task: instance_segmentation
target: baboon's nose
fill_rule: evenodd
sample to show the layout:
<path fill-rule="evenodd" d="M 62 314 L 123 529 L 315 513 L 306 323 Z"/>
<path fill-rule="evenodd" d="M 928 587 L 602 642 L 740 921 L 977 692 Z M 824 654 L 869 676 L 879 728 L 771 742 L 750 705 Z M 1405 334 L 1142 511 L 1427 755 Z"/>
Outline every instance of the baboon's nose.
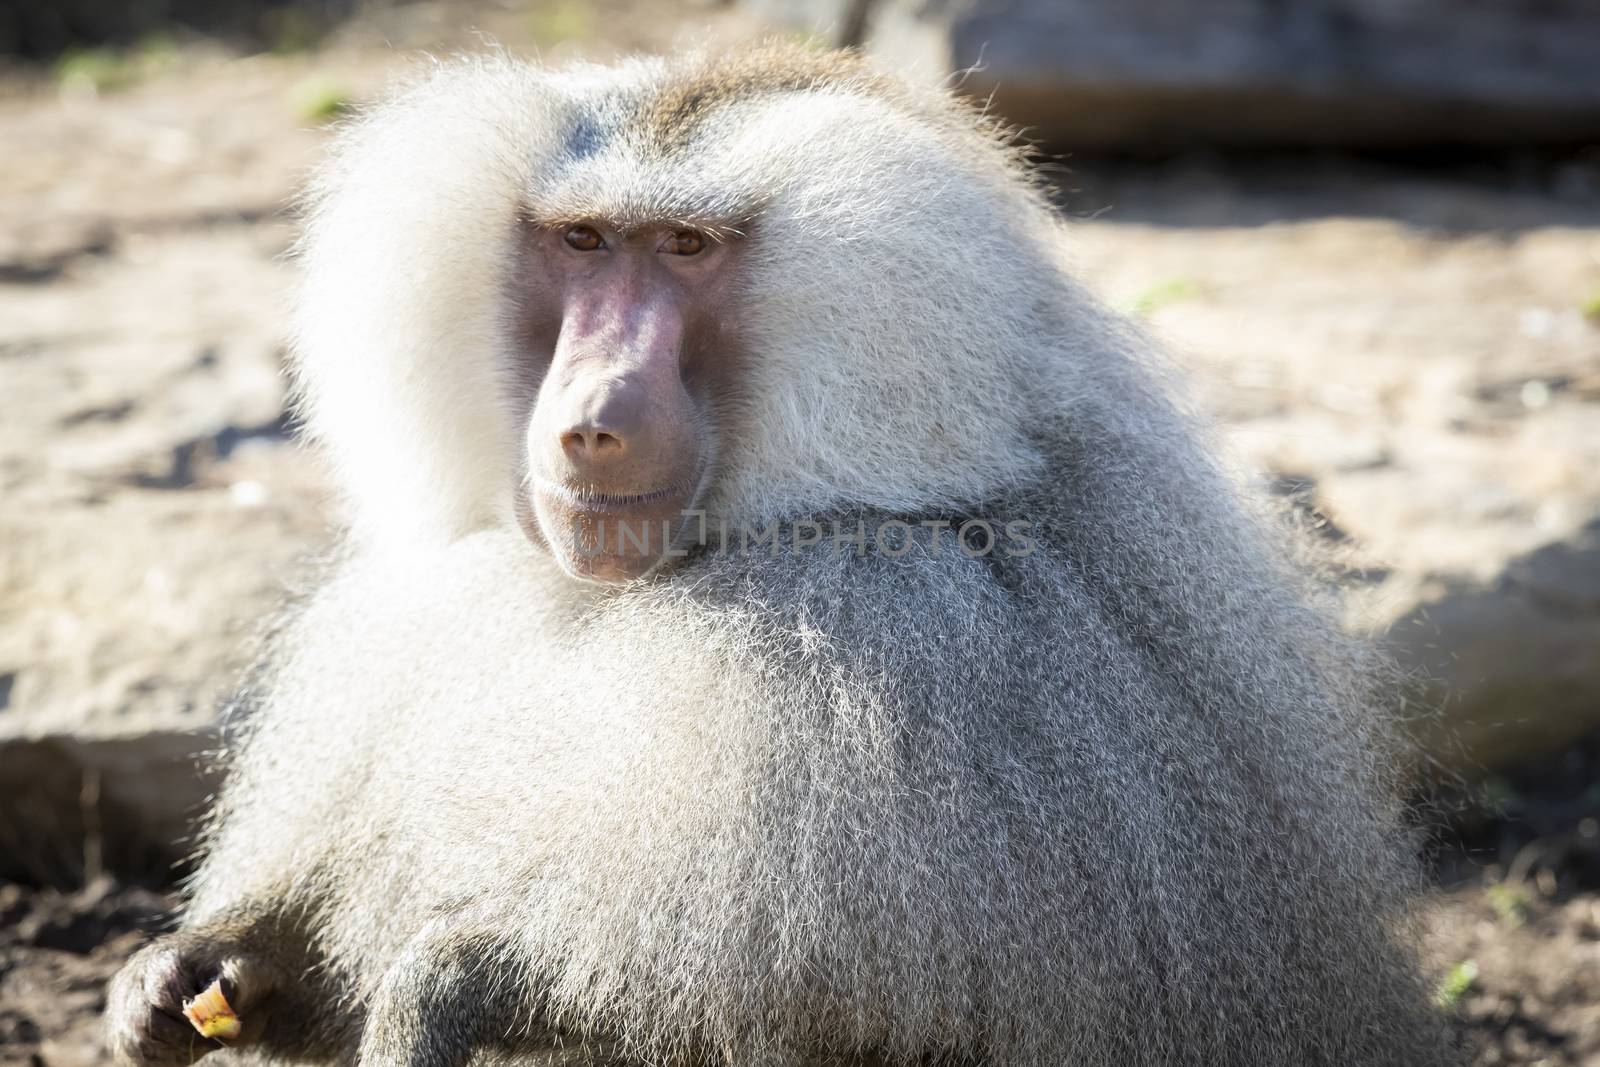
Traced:
<path fill-rule="evenodd" d="M 619 457 L 625 450 L 623 438 L 611 430 L 587 425 L 567 429 L 560 436 L 560 443 L 569 460 L 577 464 L 587 464 Z"/>
<path fill-rule="evenodd" d="M 568 401 L 566 418 L 558 421 L 558 443 L 568 462 L 578 469 L 612 465 L 642 458 L 638 453 L 650 435 L 646 407 L 647 398 L 644 384 L 629 376 L 578 387 Z"/>

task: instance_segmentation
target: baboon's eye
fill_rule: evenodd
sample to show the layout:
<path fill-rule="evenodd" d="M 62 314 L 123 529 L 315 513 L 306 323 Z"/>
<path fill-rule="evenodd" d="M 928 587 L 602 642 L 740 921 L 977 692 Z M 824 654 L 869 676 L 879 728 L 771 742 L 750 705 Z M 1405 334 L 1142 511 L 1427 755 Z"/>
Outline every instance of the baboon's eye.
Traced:
<path fill-rule="evenodd" d="M 659 250 L 668 254 L 684 256 L 693 256 L 702 252 L 706 244 L 706 239 L 704 235 L 696 231 L 690 230 L 682 230 L 676 232 L 668 237 Z"/>
<path fill-rule="evenodd" d="M 584 225 L 578 225 L 568 229 L 564 235 L 565 242 L 575 250 L 587 252 L 598 250 L 605 247 L 605 243 L 599 232 L 592 227 Z"/>

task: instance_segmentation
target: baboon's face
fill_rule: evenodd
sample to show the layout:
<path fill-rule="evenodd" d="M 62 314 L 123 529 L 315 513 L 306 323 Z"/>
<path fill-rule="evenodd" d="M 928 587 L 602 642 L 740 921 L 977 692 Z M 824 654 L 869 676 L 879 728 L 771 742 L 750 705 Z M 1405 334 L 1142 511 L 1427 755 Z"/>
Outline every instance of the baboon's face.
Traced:
<path fill-rule="evenodd" d="M 621 228 L 594 221 L 559 225 L 525 224 L 513 297 L 517 318 L 519 415 L 525 417 L 525 472 L 516 490 L 517 515 L 530 540 L 549 548 L 567 573 L 590 580 L 618 583 L 650 574 L 700 523 L 691 510 L 710 479 L 715 447 L 713 409 L 728 397 L 736 368 L 732 315 L 739 248 L 695 230 L 662 225 Z"/>

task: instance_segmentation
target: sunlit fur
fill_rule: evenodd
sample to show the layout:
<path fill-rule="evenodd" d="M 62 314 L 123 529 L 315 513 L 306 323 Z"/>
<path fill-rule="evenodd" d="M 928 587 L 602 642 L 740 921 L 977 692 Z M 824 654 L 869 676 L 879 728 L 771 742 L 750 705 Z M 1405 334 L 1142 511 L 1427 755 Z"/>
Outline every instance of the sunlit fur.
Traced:
<path fill-rule="evenodd" d="M 1102 356 L 1068 310 L 1080 299 L 1051 263 L 1059 226 L 987 129 L 941 100 L 852 88 L 864 78 L 842 64 L 813 91 L 730 98 L 667 156 L 640 147 L 652 134 L 629 110 L 685 67 L 646 60 L 622 67 L 553 72 L 502 61 L 445 67 L 349 133 L 318 185 L 305 244 L 296 363 L 310 429 L 328 447 L 363 542 L 409 548 L 504 524 L 522 429 L 510 422 L 504 384 L 509 353 L 501 323 L 513 220 L 522 215 L 745 225 L 752 231 L 748 300 L 739 308 L 755 359 L 738 412 L 738 447 L 722 447 L 713 508 L 736 520 L 855 503 L 915 512 L 960 506 L 1030 476 L 1040 461 L 1027 424 L 1060 411 L 1062 391 L 1079 389 L 1075 365 Z"/>
<path fill-rule="evenodd" d="M 1347 644 L 1167 396 L 1143 338 L 1092 303 L 1062 269 L 1065 230 L 990 128 L 963 106 L 867 72 L 851 59 L 785 51 L 551 72 L 499 59 L 446 65 L 353 128 L 320 181 L 305 245 L 296 366 L 310 428 L 338 472 L 354 530 L 347 561 L 288 625 L 228 738 L 233 776 L 218 806 L 184 929 L 276 960 L 310 990 L 268 1038 L 267 1052 L 444 1065 L 479 1045 L 482 1062 L 532 1062 L 555 1030 L 618 1061 L 804 1064 L 929 1060 L 1040 1067 L 1182 1064 L 1438 1064 L 1453 1058 L 1412 961 L 1406 898 L 1415 884 L 1359 651 Z M 761 555 L 699 553 L 648 581 L 610 590 L 573 584 L 515 531 L 509 508 L 521 444 L 506 393 L 516 359 L 504 325 L 511 233 L 524 215 L 671 219 L 734 227 L 749 236 L 748 375 L 718 443 L 708 508 L 731 521 L 994 517 L 1030 521 L 1040 543 L 1030 556 L 968 558 L 950 540 L 897 557 L 816 549 Z"/>

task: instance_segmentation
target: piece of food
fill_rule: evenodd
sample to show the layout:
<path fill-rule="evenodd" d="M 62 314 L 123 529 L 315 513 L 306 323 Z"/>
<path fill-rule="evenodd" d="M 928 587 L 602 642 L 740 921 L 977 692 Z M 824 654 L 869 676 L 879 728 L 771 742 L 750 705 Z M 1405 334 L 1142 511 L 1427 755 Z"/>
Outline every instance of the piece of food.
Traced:
<path fill-rule="evenodd" d="M 241 1021 L 223 995 L 220 977 L 194 998 L 185 1000 L 183 1007 L 184 1015 L 203 1037 L 227 1040 L 237 1038 L 241 1029 Z"/>

